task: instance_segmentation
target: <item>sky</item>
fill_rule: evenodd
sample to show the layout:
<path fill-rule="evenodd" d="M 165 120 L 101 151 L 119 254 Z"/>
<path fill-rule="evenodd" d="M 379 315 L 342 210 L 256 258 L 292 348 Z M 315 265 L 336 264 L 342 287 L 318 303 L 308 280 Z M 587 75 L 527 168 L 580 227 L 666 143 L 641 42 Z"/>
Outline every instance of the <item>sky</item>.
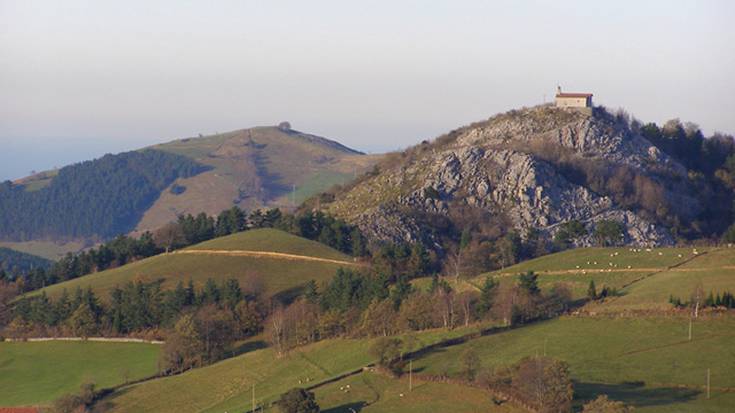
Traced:
<path fill-rule="evenodd" d="M 558 84 L 566 91 L 594 92 L 594 102 L 612 108 L 622 107 L 641 120 L 660 122 L 676 117 L 698 123 L 706 133 L 735 131 L 735 1 L 562 1 L 278 1 L 156 1 L 0 0 L 0 180 L 18 178 L 36 171 L 173 139 L 288 121 L 296 129 L 334 139 L 356 149 L 371 153 L 399 149 L 497 113 L 550 101 Z"/>

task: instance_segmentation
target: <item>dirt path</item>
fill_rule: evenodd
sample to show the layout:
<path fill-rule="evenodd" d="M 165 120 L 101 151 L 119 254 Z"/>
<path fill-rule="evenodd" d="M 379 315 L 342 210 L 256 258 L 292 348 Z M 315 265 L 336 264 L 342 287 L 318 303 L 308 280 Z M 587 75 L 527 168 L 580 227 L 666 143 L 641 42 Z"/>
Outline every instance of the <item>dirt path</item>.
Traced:
<path fill-rule="evenodd" d="M 186 250 L 179 250 L 172 253 L 173 254 L 206 255 L 236 256 L 262 258 L 271 258 L 298 261 L 306 261 L 330 263 L 334 264 L 354 266 L 364 266 L 363 263 L 332 259 L 323 258 L 301 255 L 263 251 L 241 250 L 210 250 L 188 249 Z"/>

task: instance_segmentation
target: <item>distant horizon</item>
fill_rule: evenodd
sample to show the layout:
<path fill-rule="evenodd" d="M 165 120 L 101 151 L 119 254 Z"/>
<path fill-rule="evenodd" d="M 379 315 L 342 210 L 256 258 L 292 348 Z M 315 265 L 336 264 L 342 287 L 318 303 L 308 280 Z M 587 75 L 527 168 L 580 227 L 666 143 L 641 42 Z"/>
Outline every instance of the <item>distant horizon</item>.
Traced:
<path fill-rule="evenodd" d="M 558 84 L 566 91 L 593 92 L 595 104 L 615 108 L 622 107 L 641 120 L 660 123 L 673 118 L 698 123 L 707 135 L 717 131 L 735 134 L 735 78 L 735 53 L 730 52 L 735 34 L 735 3 L 723 0 L 663 0 L 592 3 L 583 0 L 507 2 L 474 0 L 424 2 L 416 0 L 354 4 L 332 0 L 264 2 L 224 0 L 211 4 L 166 0 L 102 3 L 85 0 L 23 2 L 0 0 L 0 102 L 0 145 L 14 147 L 13 151 L 0 151 L 0 179 L 19 178 L 31 171 L 182 137 L 289 121 L 298 129 L 335 140 L 367 153 L 397 150 L 499 112 L 552 100 Z"/>
<path fill-rule="evenodd" d="M 205 132 L 199 132 L 163 138 L 140 136 L 122 139 L 112 139 L 108 137 L 90 137 L 52 136 L 14 138 L 0 137 L 0 143 L 6 150 L 0 154 L 0 165 L 0 182 L 8 180 L 13 181 L 30 176 L 32 172 L 38 173 L 53 170 L 77 163 L 99 158 L 107 154 L 116 154 L 174 141 L 178 139 L 204 137 L 250 128 L 275 126 L 286 118 L 272 124 L 263 124 Z M 295 130 L 333 140 L 350 148 L 368 154 L 376 154 L 401 151 L 424 140 L 430 140 L 463 126 L 487 119 L 510 110 L 542 105 L 543 103 L 518 107 L 495 113 L 480 119 L 476 119 L 449 127 L 430 136 L 417 137 L 415 141 L 402 146 L 391 147 L 387 146 L 362 147 L 348 144 L 339 137 L 328 136 L 292 125 Z M 677 118 L 684 122 L 693 122 L 698 124 L 707 138 L 717 132 L 729 135 L 735 135 L 732 131 L 711 130 L 691 119 L 684 119 L 675 116 L 660 120 L 639 119 L 634 113 L 627 112 L 633 117 L 645 123 L 654 122 L 660 126 L 666 121 Z M 44 154 L 48 154 L 37 159 L 36 167 L 28 168 L 28 160 L 34 155 Z M 603 106 L 610 110 L 627 109 L 623 107 L 609 107 L 595 102 L 595 106 Z M 68 152 L 70 142 L 76 149 Z"/>

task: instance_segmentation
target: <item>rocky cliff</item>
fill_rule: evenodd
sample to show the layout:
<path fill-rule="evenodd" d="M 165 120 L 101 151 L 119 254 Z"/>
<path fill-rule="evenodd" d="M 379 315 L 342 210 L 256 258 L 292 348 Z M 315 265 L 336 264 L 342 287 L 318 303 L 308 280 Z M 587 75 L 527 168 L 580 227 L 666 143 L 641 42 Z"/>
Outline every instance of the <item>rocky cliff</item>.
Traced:
<path fill-rule="evenodd" d="M 672 235 L 662 222 L 669 213 L 694 214 L 701 208 L 688 189 L 686 168 L 630 128 L 627 123 L 598 108 L 591 114 L 545 106 L 540 106 L 506 113 L 452 132 L 431 142 L 425 142 L 383 162 L 377 171 L 336 196 L 334 202 L 327 207 L 331 213 L 358 224 L 367 234 L 377 239 L 395 241 L 432 240 L 431 230 L 415 218 L 417 213 L 437 217 L 450 217 L 452 210 L 459 207 L 479 209 L 495 215 L 503 215 L 523 237 L 532 229 L 538 230 L 543 237 L 552 238 L 562 223 L 577 219 L 592 233 L 596 224 L 603 220 L 616 220 L 625 226 L 623 242 L 632 245 L 668 245 L 674 242 Z M 591 235 L 577 240 L 577 245 L 591 245 Z M 601 184 L 594 185 L 595 174 L 600 175 Z M 621 183 L 606 182 L 615 176 Z M 579 170 L 589 171 L 579 179 Z M 626 192 L 639 191 L 626 198 Z M 636 200 L 628 202 L 620 201 L 632 197 Z"/>

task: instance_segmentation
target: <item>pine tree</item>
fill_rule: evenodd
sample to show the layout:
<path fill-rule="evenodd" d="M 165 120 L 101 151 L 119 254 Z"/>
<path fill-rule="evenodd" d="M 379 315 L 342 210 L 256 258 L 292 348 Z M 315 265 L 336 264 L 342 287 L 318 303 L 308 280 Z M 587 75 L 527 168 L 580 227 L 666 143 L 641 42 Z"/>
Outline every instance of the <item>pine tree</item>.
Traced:
<path fill-rule="evenodd" d="M 597 295 L 596 286 L 594 280 L 595 279 L 591 279 L 588 288 L 587 295 L 590 300 L 595 300 L 598 298 Z"/>

